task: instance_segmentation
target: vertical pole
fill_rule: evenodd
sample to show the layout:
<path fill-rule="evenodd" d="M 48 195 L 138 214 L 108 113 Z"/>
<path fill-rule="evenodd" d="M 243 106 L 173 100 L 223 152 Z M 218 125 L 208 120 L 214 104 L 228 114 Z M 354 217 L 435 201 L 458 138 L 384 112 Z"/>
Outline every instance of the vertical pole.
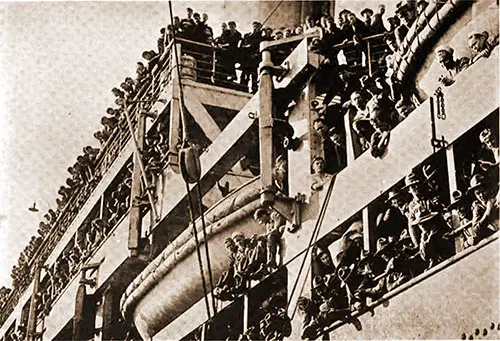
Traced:
<path fill-rule="evenodd" d="M 363 234 L 363 247 L 364 251 L 369 252 L 370 252 L 371 249 L 370 244 L 370 230 L 369 226 L 370 220 L 369 210 L 368 206 L 362 210 L 362 214 Z"/>
<path fill-rule="evenodd" d="M 84 307 L 86 292 L 85 284 L 79 284 L 76 297 L 75 304 L 75 311 L 73 319 L 73 329 L 72 340 L 75 341 L 83 340 L 84 328 Z"/>
<path fill-rule="evenodd" d="M 334 0 L 329 0 L 330 4 L 329 9 L 329 13 L 332 18 L 336 17 L 335 16 L 335 7 L 336 1 Z"/>
<path fill-rule="evenodd" d="M 448 177 L 449 190 L 450 200 L 451 200 L 453 192 L 458 189 L 457 185 L 456 166 L 454 148 L 454 146 L 450 144 L 446 149 L 446 157 Z M 452 228 L 454 229 L 459 227 L 460 222 L 459 218 L 455 212 L 453 212 L 452 217 Z M 460 239 L 456 237 L 454 243 L 456 252 L 463 250 L 463 245 Z"/>
<path fill-rule="evenodd" d="M 206 339 L 206 332 L 207 326 L 205 322 L 202 326 L 201 330 L 200 341 L 205 341 Z"/>
<path fill-rule="evenodd" d="M 370 242 L 371 242 L 370 229 L 370 211 L 367 205 L 362 211 L 363 236 L 363 250 L 368 253 L 371 251 L 371 247 Z M 368 296 L 365 303 L 368 304 L 372 303 L 372 299 Z"/>
<path fill-rule="evenodd" d="M 353 163 L 355 159 L 354 140 L 353 136 L 353 132 L 351 129 L 351 125 L 350 123 L 351 119 L 351 115 L 349 110 L 344 116 L 344 123 L 346 135 L 346 146 L 347 162 L 347 166 L 351 166 Z"/>
<path fill-rule="evenodd" d="M 104 212 L 105 206 L 104 201 L 105 203 L 105 197 L 104 193 L 105 193 L 104 191 L 103 194 L 101 196 L 100 200 L 99 217 L 101 219 L 103 219 Z"/>
<path fill-rule="evenodd" d="M 245 333 L 248 329 L 249 325 L 248 327 L 249 320 L 248 322 L 249 314 L 249 292 L 245 292 L 243 299 L 244 297 L 243 316 L 243 333 Z M 246 286 L 249 287 L 249 285 Z"/>
<path fill-rule="evenodd" d="M 109 285 L 103 293 L 102 320 L 102 341 L 114 339 L 115 337 L 113 334 L 113 326 L 115 322 L 114 313 L 115 295 L 113 288 Z"/>
<path fill-rule="evenodd" d="M 140 206 L 136 204 L 134 199 L 143 193 L 143 186 L 141 182 L 141 171 L 140 162 L 141 154 L 136 152 L 134 155 L 134 164 L 132 177 L 131 194 L 130 224 L 129 228 L 128 245 L 132 257 L 136 257 L 138 254 L 139 241 L 141 237 L 141 225 L 142 223 L 140 215 Z M 138 151 L 141 152 L 144 147 L 144 140 L 145 132 L 146 116 L 140 114 L 138 115 L 137 136 L 137 143 Z"/>
<path fill-rule="evenodd" d="M 177 67 L 174 49 L 177 49 L 177 55 L 180 56 L 181 54 L 181 44 L 176 44 L 172 50 L 170 59 L 172 64 L 171 70 L 172 86 L 172 98 L 170 106 L 170 113 L 169 136 L 169 143 L 168 162 L 177 165 L 178 163 L 178 145 L 180 141 L 180 114 L 181 110 L 180 106 L 182 105 L 180 97 L 180 83 L 179 76 L 175 69 Z"/>
<path fill-rule="evenodd" d="M 272 111 L 273 107 L 272 94 L 273 88 L 272 75 L 269 69 L 272 64 L 270 51 L 264 50 L 262 53 L 262 60 L 260 73 L 259 94 L 259 137 L 260 159 L 261 186 L 263 191 L 261 199 L 263 204 L 268 204 L 273 201 L 272 194 L 268 191 L 274 186 L 273 177 L 274 154 L 273 137 L 273 118 Z"/>
<path fill-rule="evenodd" d="M 446 156 L 448 175 L 449 186 L 449 190 L 450 198 L 451 198 L 453 192 L 457 190 L 456 166 L 455 160 L 454 147 L 453 145 L 449 145 L 446 149 Z"/>
<path fill-rule="evenodd" d="M 372 74 L 372 70 L 371 55 L 371 48 L 370 41 L 368 40 L 366 40 L 367 44 L 367 55 L 366 60 L 368 64 L 369 75 L 371 78 Z"/>
<path fill-rule="evenodd" d="M 36 297 L 39 291 L 41 268 L 37 260 L 35 263 L 35 269 L 33 283 L 33 290 L 30 302 L 29 314 L 27 328 L 27 341 L 34 341 L 35 337 L 37 321 L 36 301 Z"/>

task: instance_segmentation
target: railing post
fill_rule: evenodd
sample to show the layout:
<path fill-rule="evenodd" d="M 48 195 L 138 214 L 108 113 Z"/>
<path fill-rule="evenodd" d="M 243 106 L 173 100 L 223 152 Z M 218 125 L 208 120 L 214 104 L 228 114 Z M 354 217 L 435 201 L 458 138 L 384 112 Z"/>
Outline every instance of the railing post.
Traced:
<path fill-rule="evenodd" d="M 453 197 L 453 192 L 457 190 L 458 188 L 457 184 L 456 167 L 454 147 L 451 143 L 446 149 L 446 157 L 448 177 L 449 190 L 450 200 L 451 201 Z M 452 216 L 452 228 L 454 229 L 458 228 L 460 224 L 460 220 L 455 211 L 453 211 Z M 462 241 L 461 243 L 460 238 L 455 238 L 455 250 L 458 252 L 463 249 Z"/>
<path fill-rule="evenodd" d="M 455 160 L 454 147 L 451 143 L 446 149 L 446 156 L 448 175 L 449 187 L 450 199 L 452 196 L 453 192 L 457 190 L 456 166 Z"/>
<path fill-rule="evenodd" d="M 351 129 L 351 114 L 349 109 L 348 111 L 344 116 L 344 122 L 346 137 L 346 146 L 347 162 L 347 166 L 351 166 L 353 163 L 355 159 L 355 151 L 354 144 L 355 144 L 353 131 Z"/>
<path fill-rule="evenodd" d="M 368 206 L 362 210 L 363 237 L 363 249 L 364 251 L 369 253 L 371 250 L 371 245 L 370 247 L 371 242 L 370 229 L 370 212 Z"/>
<path fill-rule="evenodd" d="M 37 321 L 36 302 L 36 297 L 39 291 L 41 267 L 38 261 L 34 264 L 35 269 L 33 283 L 33 290 L 32 295 L 30 301 L 29 314 L 27 328 L 27 341 L 34 341 L 36 332 Z"/>
<path fill-rule="evenodd" d="M 117 320 L 114 307 L 115 304 L 116 296 L 114 288 L 110 284 L 105 290 L 102 296 L 102 335 L 101 340 L 110 340 L 114 338 L 113 331 L 116 330 L 116 326 Z"/>
<path fill-rule="evenodd" d="M 248 324 L 250 306 L 249 299 L 249 292 L 246 292 L 243 297 L 243 333 L 245 333 L 248 329 L 249 325 Z M 249 287 L 249 285 L 246 286 Z"/>
<path fill-rule="evenodd" d="M 371 77 L 372 76 L 372 72 L 371 55 L 371 51 L 370 40 L 366 40 L 367 44 L 367 58 L 366 58 L 368 65 L 369 76 Z"/>

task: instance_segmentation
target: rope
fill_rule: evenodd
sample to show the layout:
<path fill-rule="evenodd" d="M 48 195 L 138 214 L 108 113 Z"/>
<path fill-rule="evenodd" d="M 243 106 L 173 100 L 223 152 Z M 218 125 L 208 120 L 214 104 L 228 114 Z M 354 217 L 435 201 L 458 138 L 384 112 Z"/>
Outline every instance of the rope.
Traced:
<path fill-rule="evenodd" d="M 131 134 L 135 152 L 137 156 L 137 158 L 141 173 L 141 177 L 144 183 L 144 187 L 146 191 L 151 207 L 154 216 L 154 220 L 158 218 L 152 195 L 150 191 L 149 185 L 147 179 L 145 168 L 143 163 L 141 154 L 139 150 L 137 139 L 134 133 L 133 128 L 130 117 L 128 107 L 126 107 L 124 111 L 125 117 L 126 117 L 127 125 Z"/>
<path fill-rule="evenodd" d="M 300 276 L 302 272 L 309 253 L 309 251 L 314 244 L 319 233 L 319 228 L 321 227 L 327 205 L 330 199 L 333 188 L 334 180 L 333 178 L 330 182 L 326 195 L 321 207 L 314 229 L 312 233 L 306 249 L 305 248 L 305 253 L 295 281 L 291 291 L 290 298 L 284 311 L 287 312 L 291 302 L 291 298 L 292 298 L 294 294 L 298 284 Z M 292 320 L 295 313 L 297 307 L 295 307 L 291 317 Z"/>
<path fill-rule="evenodd" d="M 187 193 L 189 210 L 190 218 L 192 226 L 193 234 L 195 239 L 196 249 L 199 266 L 201 279 L 202 279 L 202 285 L 204 293 L 204 298 L 207 312 L 208 320 L 212 319 L 211 318 L 209 303 L 208 298 L 208 292 L 204 272 L 202 261 L 199 241 L 194 217 L 193 212 L 193 206 L 190 194 L 189 184 L 186 180 L 185 182 Z"/>
<path fill-rule="evenodd" d="M 206 257 L 209 276 L 209 282 L 212 289 L 212 291 L 214 287 L 214 283 L 213 279 L 210 259 L 209 252 L 208 244 L 208 240 L 206 232 L 206 226 L 203 212 L 202 203 L 202 195 L 199 180 L 197 183 L 198 202 L 201 219 L 202 227 L 204 241 L 205 243 L 205 255 Z M 213 294 L 212 295 L 212 302 L 214 314 L 218 313 L 217 312 L 217 308 L 215 298 Z"/>
<path fill-rule="evenodd" d="M 194 235 L 197 255 L 204 294 L 204 298 L 207 312 L 207 316 L 209 320 L 211 319 L 210 306 L 208 299 L 208 293 L 207 284 L 205 279 L 199 240 L 198 238 L 193 210 L 193 204 L 191 198 L 189 186 L 188 182 L 186 180 L 185 182 L 187 194 L 190 218 Z M 187 121 L 184 110 L 184 98 L 182 82 L 180 71 L 179 57 L 177 48 L 175 30 L 172 31 L 173 38 L 173 45 L 176 64 L 176 70 L 178 78 L 179 86 L 180 114 L 181 118 L 183 142 L 182 145 L 184 146 L 189 143 L 187 124 Z M 202 213 L 203 234 L 205 242 L 207 259 L 209 270 L 210 283 L 213 289 L 213 283 L 209 259 L 205 224 L 205 223 Z M 170 19 L 172 27 L 174 26 L 173 19 L 172 1 L 170 0 L 168 2 L 169 5 Z M 201 192 L 198 184 L 200 212 L 201 214 Z M 212 295 L 212 300 L 214 312 L 215 313 L 216 306 L 214 297 Z"/>
<path fill-rule="evenodd" d="M 177 38 L 174 29 L 172 31 L 174 54 L 176 65 L 176 70 L 178 78 L 179 86 L 179 90 L 180 110 L 182 129 L 183 143 L 188 140 L 187 120 L 185 116 L 184 107 L 184 101 L 182 81 L 180 70 L 179 58 L 177 48 Z M 169 0 L 168 3 L 169 5 L 170 19 L 172 27 L 174 27 L 173 18 L 172 0 Z"/>
<path fill-rule="evenodd" d="M 285 0 L 281 0 L 276 6 L 268 15 L 264 20 L 262 23 L 262 26 L 266 25 L 265 24 L 270 18 L 278 8 L 284 1 Z"/>

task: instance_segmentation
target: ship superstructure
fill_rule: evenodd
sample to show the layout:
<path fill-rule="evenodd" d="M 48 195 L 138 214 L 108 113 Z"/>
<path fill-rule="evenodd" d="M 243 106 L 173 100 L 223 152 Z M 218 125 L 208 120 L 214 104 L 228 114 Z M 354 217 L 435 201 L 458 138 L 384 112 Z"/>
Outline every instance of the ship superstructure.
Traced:
<path fill-rule="evenodd" d="M 462 224 L 453 208 L 461 195 L 474 195 L 476 188 L 498 189 L 498 183 L 485 185 L 470 165 L 484 151 L 485 131 L 498 136 L 498 47 L 492 46 L 489 55 L 476 60 L 454 77 L 452 84 L 435 86 L 439 65 L 433 58 L 440 45 L 461 46 L 490 19 L 498 19 L 498 4 L 490 0 L 472 1 L 450 0 L 430 3 L 414 20 L 388 67 L 378 62 L 384 51 L 386 33 L 331 46 L 338 51 L 364 44 L 364 60 L 356 68 L 359 75 L 376 78 L 386 75 L 408 92 L 413 106 L 391 130 L 377 126 L 367 149 L 360 138 L 355 111 L 336 109 L 345 103 L 338 93 L 322 107 L 326 92 L 324 76 L 332 66 L 320 45 L 325 33 L 318 28 L 289 38 L 260 42 L 259 89 L 253 94 L 230 80 L 219 65 L 221 52 L 207 44 L 176 38 L 169 43 L 135 93 L 123 102 L 123 120 L 96 156 L 91 178 L 66 204 L 26 268 L 26 282 L 10 294 L 2 309 L 0 334 L 2 339 L 55 340 L 143 340 L 297 339 L 354 339 L 499 338 L 498 262 L 498 220 L 486 223 L 490 233 L 467 241 L 464 235 L 473 224 Z M 423 240 L 439 233 L 450 247 L 447 251 L 415 239 L 411 233 L 391 235 L 394 225 L 389 214 L 392 199 L 415 184 L 425 184 L 442 207 L 439 217 L 434 210 L 418 216 L 412 225 L 420 227 Z M 358 290 L 365 279 L 359 274 L 362 260 L 375 268 L 372 258 L 405 240 L 412 264 L 404 263 L 398 284 L 378 291 Z M 326 138 L 318 133 L 317 123 L 328 121 L 330 112 L 336 112 L 345 141 L 344 164 L 332 170 L 327 164 L 332 152 Z M 310 14 L 334 11 L 334 2 L 296 2 L 303 20 Z M 385 285 L 397 265 L 369 279 Z M 448 231 L 438 232 L 436 219 L 442 219 Z M 327 171 L 313 167 L 320 158 Z M 380 102 L 371 113 L 384 110 Z M 498 150 L 498 137 L 490 150 Z M 489 171 L 499 168 L 493 161 Z M 364 289 L 377 287 L 366 283 Z"/>

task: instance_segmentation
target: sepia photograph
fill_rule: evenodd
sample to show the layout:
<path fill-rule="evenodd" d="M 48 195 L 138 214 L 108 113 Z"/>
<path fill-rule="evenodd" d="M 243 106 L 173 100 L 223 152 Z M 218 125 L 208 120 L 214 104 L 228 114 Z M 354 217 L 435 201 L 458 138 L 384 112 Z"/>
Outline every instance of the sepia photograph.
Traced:
<path fill-rule="evenodd" d="M 0 341 L 116 341 L 447 340 L 500 340 L 499 136 L 500 70 L 499 42 L 500 0 L 202 0 L 120 1 L 0 1 Z"/>

